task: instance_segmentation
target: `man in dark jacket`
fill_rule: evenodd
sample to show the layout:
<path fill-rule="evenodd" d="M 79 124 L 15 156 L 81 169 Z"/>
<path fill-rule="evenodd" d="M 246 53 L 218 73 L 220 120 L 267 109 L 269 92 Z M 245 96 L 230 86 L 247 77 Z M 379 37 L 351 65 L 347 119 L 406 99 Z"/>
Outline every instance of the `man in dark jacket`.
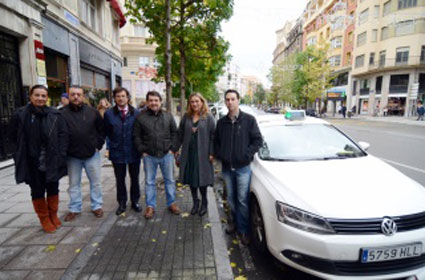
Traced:
<path fill-rule="evenodd" d="M 134 142 L 139 154 L 143 156 L 143 161 L 145 176 L 146 210 L 144 215 L 147 220 L 154 216 L 156 205 L 156 186 L 155 182 L 157 167 L 160 166 L 165 183 L 166 196 L 168 209 L 173 213 L 177 215 L 181 212 L 175 202 L 175 182 L 173 173 L 174 159 L 173 154 L 178 151 L 179 144 L 177 127 L 174 118 L 171 113 L 163 111 L 161 107 L 162 99 L 159 93 L 155 91 L 149 91 L 146 96 L 147 105 L 148 109 L 140 113 L 135 122 L 133 134 Z"/>
<path fill-rule="evenodd" d="M 227 200 L 231 209 L 231 218 L 226 233 L 231 234 L 237 229 L 240 234 L 241 240 L 244 245 L 248 245 L 250 241 L 249 234 L 249 191 L 251 175 L 250 163 L 253 159 L 254 154 L 258 151 L 262 144 L 262 136 L 256 121 L 254 117 L 239 110 L 239 93 L 235 90 L 227 90 L 225 94 L 225 102 L 229 111 L 228 114 L 220 119 L 217 124 L 214 140 L 214 150 L 217 159 L 221 160 L 222 164 L 222 175 L 226 183 Z"/>
<path fill-rule="evenodd" d="M 104 125 L 109 151 L 109 159 L 112 161 L 116 180 L 118 208 L 115 215 L 120 215 L 125 212 L 127 203 L 127 190 L 125 180 L 128 166 L 131 181 L 130 192 L 131 206 L 137 213 L 142 211 L 139 201 L 140 197 L 139 175 L 140 169 L 140 155 L 135 148 L 132 136 L 134 123 L 139 111 L 128 104 L 130 95 L 126 88 L 117 87 L 113 91 L 113 95 L 116 105 L 105 112 L 104 119 Z"/>
<path fill-rule="evenodd" d="M 69 90 L 69 97 L 70 103 L 62 109 L 62 113 L 66 121 L 69 134 L 69 145 L 67 155 L 67 163 L 69 179 L 69 185 L 68 192 L 70 197 L 69 208 L 69 212 L 65 217 L 64 221 L 72 221 L 81 213 L 82 209 L 81 176 L 84 167 L 90 182 L 90 187 L 91 209 L 94 215 L 99 218 L 103 216 L 102 204 L 103 202 L 101 184 L 101 157 L 99 152 L 104 144 L 104 138 L 103 120 L 98 111 L 83 103 L 84 99 L 84 93 L 82 88 L 78 86 L 71 86 Z"/>
<path fill-rule="evenodd" d="M 59 179 L 66 175 L 66 154 L 68 143 L 67 126 L 62 116 L 56 109 L 46 106 L 48 98 L 48 91 L 46 87 L 42 85 L 34 85 L 30 91 L 30 104 L 18 109 L 11 119 L 9 130 L 9 139 L 11 143 L 15 145 L 14 162 L 15 160 L 15 177 L 17 184 L 24 182 L 30 186 L 33 205 L 44 231 L 49 233 L 54 232 L 62 225 L 57 215 L 59 200 L 58 196 L 59 192 Z"/>

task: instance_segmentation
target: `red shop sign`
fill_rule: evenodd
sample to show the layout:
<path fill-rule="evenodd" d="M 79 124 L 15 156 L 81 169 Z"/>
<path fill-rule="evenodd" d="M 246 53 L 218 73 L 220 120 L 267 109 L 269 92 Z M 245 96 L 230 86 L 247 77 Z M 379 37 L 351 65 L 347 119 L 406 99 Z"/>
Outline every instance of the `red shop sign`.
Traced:
<path fill-rule="evenodd" d="M 34 40 L 35 47 L 35 51 L 36 59 L 46 60 L 45 59 L 43 43 L 37 40 Z"/>

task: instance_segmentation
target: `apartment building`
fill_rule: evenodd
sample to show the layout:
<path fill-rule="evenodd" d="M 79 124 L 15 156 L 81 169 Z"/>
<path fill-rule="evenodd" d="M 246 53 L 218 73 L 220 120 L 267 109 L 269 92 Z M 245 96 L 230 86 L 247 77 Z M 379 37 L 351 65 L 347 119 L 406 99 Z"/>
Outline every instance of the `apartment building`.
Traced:
<path fill-rule="evenodd" d="M 322 105 L 326 107 L 329 113 L 335 113 L 338 107 L 346 102 L 346 97 L 351 94 L 352 87 L 350 86 L 353 43 L 355 24 L 356 0 L 313 0 L 308 2 L 305 10 L 302 16 L 303 20 L 303 49 L 310 45 L 329 44 L 328 58 L 334 76 L 333 87 L 328 90 L 324 93 Z"/>
<path fill-rule="evenodd" d="M 417 100 L 424 100 L 425 86 L 425 0 L 360 0 L 358 4 L 358 24 L 355 30 L 355 46 L 353 54 L 353 86 L 354 90 L 348 99 L 352 106 L 356 106 L 358 114 L 382 115 L 384 111 L 391 115 L 410 116 L 415 113 Z"/>
<path fill-rule="evenodd" d="M 0 135 L 0 161 L 10 157 L 10 146 L 6 138 L 7 125 L 14 111 L 19 107 L 27 103 L 29 88 L 35 84 L 43 84 L 49 87 L 49 104 L 55 106 L 59 102 L 61 93 L 67 92 L 70 85 L 75 84 L 83 86 L 90 102 L 94 104 L 101 98 L 105 97 L 110 98 L 111 89 L 121 82 L 121 58 L 119 42 L 119 29 L 127 23 L 118 0 L 103 1 L 99 0 L 0 0 Z"/>
<path fill-rule="evenodd" d="M 298 18 L 294 23 L 292 27 L 286 36 L 286 46 L 284 50 L 284 57 L 288 57 L 294 54 L 302 51 L 303 47 L 303 22 L 302 18 Z"/>
<path fill-rule="evenodd" d="M 272 60 L 273 65 L 277 65 L 283 61 L 284 61 L 285 57 L 286 57 L 285 52 L 286 47 L 287 49 L 288 43 L 287 37 L 293 27 L 295 23 L 294 21 L 287 21 L 282 28 L 276 31 L 276 46 L 274 51 L 273 52 L 273 62 Z"/>

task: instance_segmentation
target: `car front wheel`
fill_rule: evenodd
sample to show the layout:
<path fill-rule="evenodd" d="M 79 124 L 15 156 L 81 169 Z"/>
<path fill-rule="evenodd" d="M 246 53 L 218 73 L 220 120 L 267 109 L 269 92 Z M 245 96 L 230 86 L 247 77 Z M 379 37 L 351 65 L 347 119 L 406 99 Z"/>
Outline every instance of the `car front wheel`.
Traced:
<path fill-rule="evenodd" d="M 263 254 L 267 252 L 268 251 L 266 237 L 263 217 L 261 211 L 261 209 L 256 198 L 252 196 L 251 203 L 251 229 L 253 240 L 253 244 L 258 251 Z"/>

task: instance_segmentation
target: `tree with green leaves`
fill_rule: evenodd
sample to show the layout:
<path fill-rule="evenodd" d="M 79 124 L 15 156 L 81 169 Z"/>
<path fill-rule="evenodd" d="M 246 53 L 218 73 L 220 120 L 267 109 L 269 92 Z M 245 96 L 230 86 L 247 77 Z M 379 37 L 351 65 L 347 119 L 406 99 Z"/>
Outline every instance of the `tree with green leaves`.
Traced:
<path fill-rule="evenodd" d="M 219 35 L 221 21 L 231 18 L 233 10 L 233 0 L 169 0 L 171 9 L 171 51 L 172 57 L 171 66 L 172 80 L 174 84 L 173 95 L 180 96 L 181 106 L 185 104 L 184 100 L 191 91 L 199 91 L 208 99 L 214 99 L 216 94 L 213 88 L 228 58 L 227 52 L 229 44 Z M 149 29 L 152 35 L 151 41 L 157 43 L 156 56 L 161 65 L 158 72 L 159 77 L 164 77 L 165 73 L 165 26 L 165 5 L 163 0 L 126 0 L 126 7 L 132 22 L 143 22 Z"/>
<path fill-rule="evenodd" d="M 262 84 L 258 84 L 254 93 L 254 103 L 258 104 L 262 104 L 266 99 L 266 92 Z"/>

